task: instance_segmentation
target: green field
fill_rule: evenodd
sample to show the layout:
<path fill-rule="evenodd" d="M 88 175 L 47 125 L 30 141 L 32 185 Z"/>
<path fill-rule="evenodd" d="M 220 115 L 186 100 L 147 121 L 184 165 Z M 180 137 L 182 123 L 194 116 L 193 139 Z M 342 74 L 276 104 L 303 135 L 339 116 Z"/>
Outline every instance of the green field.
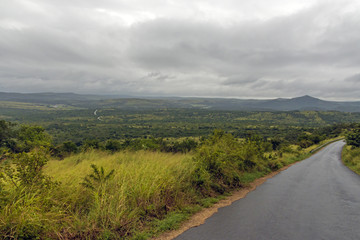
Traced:
<path fill-rule="evenodd" d="M 229 111 L 173 108 L 151 109 L 93 108 L 67 105 L 57 106 L 17 102 L 3 102 L 0 106 L 1 115 L 0 124 L 0 235 L 7 239 L 147 239 L 177 227 L 194 213 L 213 204 L 236 189 L 245 187 L 253 180 L 309 156 L 311 151 L 323 143 L 352 132 L 359 127 L 360 113 L 305 111 L 273 112 Z M 358 154 L 356 149 L 345 148 L 343 161 L 355 171 L 359 171 Z M 135 99 L 126 104 L 139 104 Z M 113 103 L 109 100 L 104 102 L 108 104 Z"/>
<path fill-rule="evenodd" d="M 23 109 L 0 105 L 0 113 L 6 120 L 23 124 L 34 124 L 43 126 L 52 137 L 55 145 L 68 140 L 79 144 L 87 139 L 96 139 L 103 142 L 109 139 L 126 139 L 150 137 L 173 138 L 207 136 L 216 129 L 222 129 L 233 134 L 237 137 L 243 138 L 251 134 L 256 134 L 267 138 L 282 137 L 289 139 L 305 131 L 312 131 L 320 127 L 330 126 L 334 124 L 346 124 L 360 121 L 360 113 L 326 112 L 309 111 L 277 112 L 220 111 L 216 110 L 186 109 L 170 109 L 132 110 L 109 108 L 98 109 L 92 108 L 72 110 L 49 109 L 45 107 L 28 105 Z M 93 113 L 97 110 L 96 115 Z"/>

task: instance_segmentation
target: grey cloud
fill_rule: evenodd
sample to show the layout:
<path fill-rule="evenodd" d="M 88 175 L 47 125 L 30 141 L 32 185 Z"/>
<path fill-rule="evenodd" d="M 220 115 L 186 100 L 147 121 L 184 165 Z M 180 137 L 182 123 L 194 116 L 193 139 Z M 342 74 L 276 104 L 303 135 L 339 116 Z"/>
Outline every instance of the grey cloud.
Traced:
<path fill-rule="evenodd" d="M 359 92 L 357 71 L 360 63 L 360 15 L 358 11 L 342 11 L 343 6 L 324 3 L 291 14 L 260 20 L 238 21 L 228 25 L 197 19 L 164 17 L 141 21 L 130 26 L 126 26 L 113 19 L 109 20 L 96 10 L 101 9 L 132 13 L 137 10 L 124 1 L 107 1 L 102 4 L 98 1 L 71 1 L 60 4 L 50 0 L 29 1 L 29 6 L 23 5 L 24 1 L 14 1 L 0 9 L 0 91 L 38 91 L 47 90 L 101 93 L 128 93 L 152 95 L 261 97 L 289 97 L 304 94 L 312 94 L 319 97 L 357 98 Z M 227 1 L 226 5 L 239 6 L 237 1 Z M 144 3 L 143 10 L 150 3 Z M 344 80 L 350 87 L 344 86 Z M 328 79 L 334 79 L 330 84 Z"/>
<path fill-rule="evenodd" d="M 147 79 L 151 79 L 163 82 L 164 81 L 174 79 L 177 77 L 169 75 L 168 74 L 164 74 L 160 72 L 150 72 L 150 74 L 149 72 L 145 78 L 144 76 L 145 81 Z"/>
<path fill-rule="evenodd" d="M 240 85 L 247 86 L 245 85 L 256 83 L 262 77 L 250 76 L 245 76 L 239 75 L 237 76 L 231 76 L 229 77 L 224 81 L 223 82 L 224 85 Z"/>
<path fill-rule="evenodd" d="M 357 74 L 356 74 L 346 78 L 345 79 L 344 81 L 346 82 L 359 83 L 360 83 L 360 73 L 359 73 Z"/>
<path fill-rule="evenodd" d="M 140 25 L 133 32 L 134 43 L 129 51 L 134 60 L 146 67 L 165 67 L 176 68 L 187 67 L 213 69 L 209 64 L 218 65 L 225 64 L 234 66 L 239 65 L 250 67 L 257 65 L 264 68 L 284 67 L 290 65 L 302 65 L 309 66 L 330 64 L 335 65 L 358 58 L 358 54 L 351 54 L 355 57 L 349 56 L 349 52 L 357 53 L 360 49 L 357 45 L 347 43 L 356 41 L 360 36 L 355 29 L 327 26 L 325 32 L 322 25 L 316 22 L 319 16 L 318 7 L 294 15 L 271 20 L 264 22 L 254 22 L 228 28 L 224 28 L 214 25 L 209 26 L 204 23 L 177 21 L 162 19 Z M 330 44 L 327 39 L 334 39 L 334 35 L 341 35 L 340 28 L 345 32 L 351 31 L 354 37 L 348 39 L 345 43 L 334 41 Z M 356 20 L 352 25 L 358 26 Z"/>

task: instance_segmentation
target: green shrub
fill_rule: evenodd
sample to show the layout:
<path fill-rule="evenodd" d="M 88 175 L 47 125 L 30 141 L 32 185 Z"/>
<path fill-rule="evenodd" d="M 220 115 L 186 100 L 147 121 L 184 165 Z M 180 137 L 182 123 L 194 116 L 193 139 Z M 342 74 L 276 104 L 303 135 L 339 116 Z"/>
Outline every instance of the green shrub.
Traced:
<path fill-rule="evenodd" d="M 249 139 L 240 142 L 230 134 L 217 130 L 207 140 L 203 141 L 194 158 L 195 162 L 197 162 L 199 167 L 197 171 L 195 171 L 196 177 L 194 183 L 195 187 L 202 187 L 204 191 L 209 186 L 215 192 L 222 194 L 230 189 L 241 185 L 242 184 L 240 180 L 243 172 L 260 171 L 267 171 L 269 167 L 267 164 L 267 160 L 264 156 L 264 150 L 261 139 Z M 210 181 L 205 186 L 205 174 L 201 171 L 206 171 L 210 177 Z"/>
<path fill-rule="evenodd" d="M 115 140 L 111 139 L 107 141 L 105 145 L 105 149 L 110 151 L 112 152 L 116 152 L 121 150 L 122 148 L 122 147 L 121 143 L 117 140 Z"/>
<path fill-rule="evenodd" d="M 269 168 L 273 171 L 275 171 L 283 167 L 283 163 L 279 160 L 272 160 L 274 161 L 269 161 L 268 164 Z"/>
<path fill-rule="evenodd" d="M 48 151 L 44 148 L 38 148 L 28 153 L 24 152 L 12 155 L 13 160 L 10 165 L 4 165 L 2 171 L 5 179 L 15 187 L 26 187 L 30 189 L 44 187 L 53 184 L 48 176 L 44 175 L 43 170 L 44 167 L 48 161 Z"/>
<path fill-rule="evenodd" d="M 95 164 L 91 164 L 91 167 L 93 171 L 92 173 L 88 175 L 84 178 L 84 182 L 82 184 L 87 188 L 92 189 L 90 190 L 95 190 L 103 187 L 106 182 L 111 179 L 114 175 L 115 170 L 113 168 L 109 173 L 105 174 L 105 171 L 103 167 L 98 168 Z"/>
<path fill-rule="evenodd" d="M 360 129 L 355 129 L 353 130 L 346 135 L 346 140 L 347 144 L 355 147 L 360 147 Z"/>
<path fill-rule="evenodd" d="M 38 148 L 29 152 L 25 152 L 13 155 L 12 161 L 7 164 L 2 166 L 1 172 L 0 197 L 0 234 L 6 239 L 27 239 L 54 238 L 53 234 L 61 229 L 62 226 L 67 224 L 68 216 L 64 214 L 66 210 L 62 201 L 55 196 L 59 190 L 57 186 L 42 170 L 48 161 L 48 150 L 44 148 Z"/>

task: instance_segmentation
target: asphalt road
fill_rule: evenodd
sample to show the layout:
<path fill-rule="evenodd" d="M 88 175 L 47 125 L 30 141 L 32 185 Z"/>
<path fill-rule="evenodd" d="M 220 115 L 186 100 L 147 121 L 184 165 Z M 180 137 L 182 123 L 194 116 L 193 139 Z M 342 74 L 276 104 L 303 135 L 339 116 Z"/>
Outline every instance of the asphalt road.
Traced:
<path fill-rule="evenodd" d="M 222 208 L 202 225 L 198 227 L 190 229 L 175 239 L 208 240 L 214 239 L 265 240 L 321 240 L 337 240 L 360 239 L 360 177 L 351 171 L 341 163 L 341 151 L 344 144 L 342 141 L 331 144 L 311 157 L 294 165 L 270 179 L 244 198 L 235 202 L 230 206 Z"/>

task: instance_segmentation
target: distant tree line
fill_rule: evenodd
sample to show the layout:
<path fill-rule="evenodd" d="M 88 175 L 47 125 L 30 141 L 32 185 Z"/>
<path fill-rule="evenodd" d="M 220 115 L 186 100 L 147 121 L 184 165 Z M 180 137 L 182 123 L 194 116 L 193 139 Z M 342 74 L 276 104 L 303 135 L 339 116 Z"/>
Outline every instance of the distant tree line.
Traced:
<path fill-rule="evenodd" d="M 78 142 L 66 141 L 56 145 L 52 145 L 52 137 L 47 133 L 43 127 L 30 125 L 20 125 L 2 120 L 0 122 L 0 152 L 2 156 L 7 152 L 15 153 L 28 152 L 37 147 L 42 147 L 47 148 L 52 155 L 61 158 L 63 158 L 72 154 L 91 149 L 96 149 L 114 152 L 125 150 L 137 151 L 142 150 L 158 151 L 174 153 L 186 153 L 194 150 L 204 143 L 208 137 L 204 136 L 195 138 L 194 137 L 178 138 L 167 138 L 147 136 L 136 138 L 114 139 L 110 138 L 102 141 L 96 138 L 83 140 Z M 349 144 L 355 146 L 360 146 L 360 142 L 358 138 L 360 131 L 357 124 L 337 124 L 321 128 L 309 129 L 303 129 L 301 128 L 270 137 L 263 137 L 256 131 L 249 131 L 245 134 L 241 136 L 229 131 L 235 138 L 248 139 L 255 139 L 262 142 L 267 149 L 274 150 L 278 150 L 291 144 L 296 144 L 303 149 L 318 143 L 325 139 L 339 136 L 344 131 L 348 131 L 347 138 Z"/>

